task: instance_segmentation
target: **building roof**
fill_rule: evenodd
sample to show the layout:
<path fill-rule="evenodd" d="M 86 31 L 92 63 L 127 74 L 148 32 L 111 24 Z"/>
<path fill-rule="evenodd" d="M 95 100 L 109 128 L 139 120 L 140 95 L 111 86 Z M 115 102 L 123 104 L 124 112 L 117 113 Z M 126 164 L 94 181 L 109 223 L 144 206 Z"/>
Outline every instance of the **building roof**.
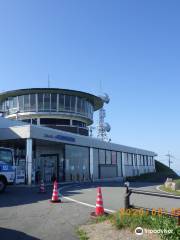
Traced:
<path fill-rule="evenodd" d="M 72 96 L 76 96 L 84 98 L 88 100 L 93 106 L 95 111 L 103 107 L 103 102 L 101 98 L 92 94 L 80 91 L 67 89 L 53 88 L 29 88 L 25 89 L 20 89 L 9 91 L 4 92 L 0 93 L 0 101 L 2 101 L 8 98 L 9 97 L 11 97 L 23 95 L 37 93 L 58 93 Z"/>

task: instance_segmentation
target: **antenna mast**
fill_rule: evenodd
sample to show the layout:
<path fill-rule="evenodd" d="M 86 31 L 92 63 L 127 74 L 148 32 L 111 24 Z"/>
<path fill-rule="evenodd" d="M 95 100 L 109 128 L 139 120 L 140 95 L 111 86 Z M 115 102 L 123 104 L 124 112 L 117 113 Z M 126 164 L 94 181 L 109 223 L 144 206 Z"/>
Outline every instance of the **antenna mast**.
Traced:
<path fill-rule="evenodd" d="M 48 88 L 50 88 L 50 75 L 48 73 Z"/>
<path fill-rule="evenodd" d="M 109 124 L 104 121 L 106 116 L 106 112 L 103 106 L 99 111 L 99 124 L 97 128 L 98 128 L 98 133 L 97 137 L 101 139 L 103 141 L 107 141 L 109 140 L 107 134 L 107 132 L 110 132 L 111 128 Z M 99 97 L 103 100 L 104 103 L 108 104 L 110 100 L 109 96 L 106 94 L 105 94 L 102 96 Z"/>

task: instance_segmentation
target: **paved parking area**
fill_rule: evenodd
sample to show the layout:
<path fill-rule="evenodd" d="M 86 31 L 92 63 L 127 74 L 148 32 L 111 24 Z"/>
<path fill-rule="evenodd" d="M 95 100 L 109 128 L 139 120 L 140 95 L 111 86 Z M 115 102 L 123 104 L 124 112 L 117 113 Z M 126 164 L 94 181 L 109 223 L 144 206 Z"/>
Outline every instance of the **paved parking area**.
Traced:
<path fill-rule="evenodd" d="M 75 232 L 76 227 L 87 222 L 95 205 L 96 199 L 96 187 L 100 185 L 102 189 L 104 203 L 104 207 L 110 210 L 114 210 L 115 211 L 123 207 L 123 196 L 125 190 L 121 183 L 99 183 L 97 184 L 94 183 L 90 184 L 76 184 L 72 186 L 65 186 L 59 189 L 65 198 L 63 198 L 63 203 L 52 204 L 50 201 L 52 193 L 52 187 L 48 187 L 46 194 L 37 194 L 37 188 L 19 187 L 8 187 L 6 193 L 0 195 L 0 239 L 5 240 L 10 239 L 15 240 L 19 240 L 23 239 L 28 240 L 34 240 L 38 239 L 49 240 L 51 239 L 56 240 L 72 240 L 77 239 Z M 174 207 L 179 207 L 180 199 L 175 200 L 167 199 L 163 199 L 156 197 L 137 196 L 133 195 L 131 199 L 132 203 L 136 203 L 138 205 L 146 207 L 152 207 L 156 208 L 163 207 L 168 210 Z M 135 188 L 147 190 L 156 191 L 156 185 L 148 184 L 135 183 L 130 185 Z"/>
<path fill-rule="evenodd" d="M 90 208 L 84 208 L 80 205 L 76 205 L 72 202 L 64 200 L 63 203 L 51 204 L 49 200 L 51 197 L 51 190 L 49 189 L 47 194 L 38 194 L 36 188 L 31 189 L 27 188 L 8 188 L 6 193 L 0 195 L 0 239 L 3 240 L 11 239 L 14 240 L 29 239 L 36 240 L 34 239 L 57 240 L 66 239 L 70 240 L 77 239 L 75 232 L 75 228 L 80 224 L 86 223 L 90 213 Z"/>

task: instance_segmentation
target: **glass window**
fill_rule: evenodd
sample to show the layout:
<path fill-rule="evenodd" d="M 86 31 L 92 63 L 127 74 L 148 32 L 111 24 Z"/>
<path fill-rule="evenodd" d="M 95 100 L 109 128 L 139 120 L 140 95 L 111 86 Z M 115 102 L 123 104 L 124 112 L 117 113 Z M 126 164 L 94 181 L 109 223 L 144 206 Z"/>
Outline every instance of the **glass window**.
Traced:
<path fill-rule="evenodd" d="M 105 164 L 105 150 L 99 149 L 99 164 Z"/>
<path fill-rule="evenodd" d="M 24 95 L 24 111 L 30 111 L 30 106 L 29 95 Z"/>
<path fill-rule="evenodd" d="M 111 151 L 106 150 L 106 164 L 111 164 Z"/>
<path fill-rule="evenodd" d="M 82 99 L 81 108 L 81 112 L 84 113 L 85 113 L 85 101 L 86 100 Z"/>
<path fill-rule="evenodd" d="M 137 156 L 137 164 L 140 165 L 141 165 L 140 162 L 140 158 L 141 158 L 139 154 Z"/>
<path fill-rule="evenodd" d="M 31 94 L 30 97 L 30 111 L 36 111 L 36 94 Z"/>
<path fill-rule="evenodd" d="M 13 156 L 11 151 L 10 150 L 0 149 L 0 157 L 1 161 L 2 161 L 8 164 L 12 165 L 13 163 Z"/>
<path fill-rule="evenodd" d="M 75 96 L 71 96 L 71 111 L 74 112 L 75 112 L 76 96 L 75 98 Z"/>
<path fill-rule="evenodd" d="M 136 167 L 137 165 L 137 154 L 134 154 L 134 163 Z"/>
<path fill-rule="evenodd" d="M 17 97 L 13 97 L 13 108 L 17 108 Z"/>
<path fill-rule="evenodd" d="M 70 108 L 70 96 L 66 95 L 65 96 L 65 110 L 68 110 L 69 112 Z"/>
<path fill-rule="evenodd" d="M 65 168 L 66 174 L 66 179 L 69 180 L 73 178 L 74 180 L 78 180 L 79 177 L 79 180 L 85 178 L 85 179 L 89 179 L 89 149 L 86 147 L 75 146 L 69 145 L 65 145 L 65 155 L 66 157 L 65 162 L 66 170 Z"/>
<path fill-rule="evenodd" d="M 77 97 L 77 112 L 79 112 L 80 114 L 81 110 L 81 98 Z"/>
<path fill-rule="evenodd" d="M 38 95 L 38 111 L 43 111 L 43 94 L 41 93 L 39 94 Z"/>
<path fill-rule="evenodd" d="M 128 165 L 133 165 L 133 154 L 129 153 L 128 154 Z"/>
<path fill-rule="evenodd" d="M 13 99 L 14 98 L 10 97 L 8 99 L 8 105 L 9 109 L 12 109 L 13 107 Z"/>
<path fill-rule="evenodd" d="M 24 111 L 24 96 L 20 96 L 18 97 L 19 103 L 19 109 L 20 111 Z"/>
<path fill-rule="evenodd" d="M 64 111 L 64 97 L 66 96 L 59 94 L 59 111 Z"/>
<path fill-rule="evenodd" d="M 124 153 L 124 164 L 127 165 L 128 165 L 128 154 L 126 153 Z"/>
<path fill-rule="evenodd" d="M 50 94 L 49 93 L 45 93 L 44 96 L 44 111 L 50 111 Z"/>
<path fill-rule="evenodd" d="M 112 164 L 117 164 L 117 155 L 115 151 L 112 151 Z"/>
<path fill-rule="evenodd" d="M 57 110 L 57 94 L 53 94 L 55 93 L 51 94 L 51 111 L 56 112 Z"/>
<path fill-rule="evenodd" d="M 146 164 L 146 156 L 143 156 L 143 166 L 147 165 Z"/>

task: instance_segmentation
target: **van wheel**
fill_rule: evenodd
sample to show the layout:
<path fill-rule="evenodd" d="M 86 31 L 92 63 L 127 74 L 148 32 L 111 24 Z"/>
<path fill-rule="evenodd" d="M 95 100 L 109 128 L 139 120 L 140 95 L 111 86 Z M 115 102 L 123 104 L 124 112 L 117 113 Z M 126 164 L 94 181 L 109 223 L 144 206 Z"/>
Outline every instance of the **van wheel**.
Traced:
<path fill-rule="evenodd" d="M 4 192 L 4 191 L 6 187 L 6 180 L 4 178 L 0 178 L 0 193 Z"/>

